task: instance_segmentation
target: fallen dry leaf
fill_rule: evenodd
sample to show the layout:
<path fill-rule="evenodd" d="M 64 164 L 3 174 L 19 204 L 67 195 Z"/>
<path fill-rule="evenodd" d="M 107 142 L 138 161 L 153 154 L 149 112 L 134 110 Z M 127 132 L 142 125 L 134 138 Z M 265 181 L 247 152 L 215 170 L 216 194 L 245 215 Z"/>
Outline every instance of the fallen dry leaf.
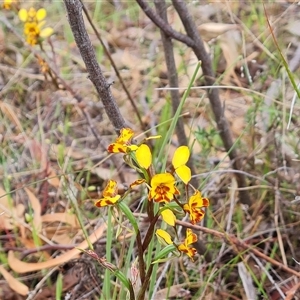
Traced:
<path fill-rule="evenodd" d="M 209 41 L 221 35 L 230 30 L 235 30 L 239 29 L 239 26 L 235 24 L 215 23 L 205 23 L 198 26 L 198 30 L 200 34 L 204 41 Z"/>
<path fill-rule="evenodd" d="M 8 272 L 6 270 L 1 264 L 0 267 L 0 272 L 8 284 L 11 289 L 20 295 L 24 296 L 28 295 L 29 291 L 29 288 L 24 284 L 19 281 L 15 278 Z"/>
<path fill-rule="evenodd" d="M 53 259 L 47 261 L 34 263 L 27 263 L 20 260 L 16 258 L 13 251 L 8 251 L 8 264 L 13 271 L 23 274 L 24 273 L 36 271 L 45 269 L 57 266 L 67 262 L 79 255 L 82 252 L 78 249 L 82 249 L 84 250 L 88 248 L 88 243 L 85 239 L 83 242 L 78 245 L 78 247 L 71 250 Z M 107 226 L 104 222 L 95 232 L 91 234 L 88 238 L 91 244 L 95 243 L 99 239 L 103 236 L 103 234 L 107 227 Z"/>
<path fill-rule="evenodd" d="M 66 230 L 61 234 L 60 234 L 56 232 L 55 233 L 54 235 L 46 229 L 46 233 L 44 234 L 48 237 L 47 238 L 56 243 L 62 245 L 69 245 L 73 243 L 74 245 L 74 235 L 70 235 L 70 232 L 67 230 Z"/>
<path fill-rule="evenodd" d="M 124 48 L 123 54 L 121 58 L 123 63 L 127 68 L 131 69 L 135 69 L 141 71 L 145 71 L 149 68 L 153 66 L 153 63 L 148 59 L 144 59 L 131 53 L 130 49 L 126 48 L 125 50 Z"/>
<path fill-rule="evenodd" d="M 48 170 L 48 183 L 54 187 L 57 188 L 60 186 L 60 180 L 58 176 L 53 168 L 49 167 Z"/>
<path fill-rule="evenodd" d="M 105 168 L 100 166 L 98 167 L 96 167 L 91 170 L 93 174 L 95 174 L 100 178 L 106 181 L 107 180 L 108 180 L 115 176 L 117 172 L 116 170 L 113 170 L 109 168 Z"/>
<path fill-rule="evenodd" d="M 48 223 L 55 222 L 61 222 L 69 224 L 72 228 L 79 228 L 79 222 L 76 215 L 67 213 L 55 213 L 51 214 L 46 214 L 41 217 L 42 222 L 50 222 Z"/>
<path fill-rule="evenodd" d="M 238 80 L 234 69 L 239 61 L 240 53 L 239 47 L 241 43 L 241 39 L 240 32 L 237 30 L 230 30 L 223 34 L 220 38 L 220 46 L 222 50 L 224 57 L 226 61 L 226 66 L 225 75 L 223 80 L 226 84 L 226 82 L 230 82 L 230 78 L 231 76 L 235 78 L 236 83 L 239 84 L 239 80 Z"/>

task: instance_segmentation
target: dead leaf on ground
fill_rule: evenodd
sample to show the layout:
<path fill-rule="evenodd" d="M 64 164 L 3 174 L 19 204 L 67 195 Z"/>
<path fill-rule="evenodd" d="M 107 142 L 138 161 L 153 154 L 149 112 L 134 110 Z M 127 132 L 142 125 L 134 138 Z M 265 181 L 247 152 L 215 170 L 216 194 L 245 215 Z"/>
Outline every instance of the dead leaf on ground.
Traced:
<path fill-rule="evenodd" d="M 231 30 L 227 32 L 220 36 L 220 46 L 222 50 L 224 57 L 226 61 L 226 68 L 224 76 L 223 82 L 228 83 L 230 82 L 230 77 L 232 76 L 235 80 L 236 84 L 241 85 L 235 72 L 235 68 L 241 57 L 241 54 L 239 48 L 240 48 L 241 40 L 240 32 L 237 30 Z"/>
<path fill-rule="evenodd" d="M 125 67 L 131 70 L 135 69 L 140 71 L 144 71 L 151 67 L 154 64 L 148 59 L 144 59 L 132 54 L 130 50 L 130 49 L 127 48 L 123 50 L 117 50 L 116 53 L 112 54 L 112 57 L 115 61 L 119 68 L 123 68 Z"/>
<path fill-rule="evenodd" d="M 20 260 L 15 256 L 13 251 L 8 251 L 8 264 L 12 270 L 21 274 L 45 269 L 57 266 L 67 262 L 81 254 L 80 248 L 84 250 L 87 249 L 89 245 L 87 241 L 85 240 L 77 246 L 78 247 L 66 252 L 58 257 L 43 262 L 31 263 L 27 263 Z M 96 231 L 91 234 L 88 239 L 92 245 L 94 243 L 103 236 L 104 231 L 107 229 L 107 225 L 104 222 Z"/>
<path fill-rule="evenodd" d="M 108 180 L 115 176 L 117 172 L 117 170 L 112 170 L 108 168 L 101 167 L 97 167 L 92 169 L 92 173 L 97 175 L 100 178 L 106 181 L 107 180 Z"/>
<path fill-rule="evenodd" d="M 60 232 L 55 232 L 55 234 L 54 235 L 49 233 L 47 229 L 46 230 L 46 237 L 52 241 L 58 244 L 63 245 L 69 245 L 74 244 L 74 237 L 72 237 L 76 234 L 74 232 L 73 236 L 71 235 L 69 230 L 65 229 L 63 233 L 61 234 L 58 233 Z"/>
<path fill-rule="evenodd" d="M 198 30 L 200 34 L 204 41 L 209 41 L 229 31 L 239 29 L 239 26 L 235 24 L 215 23 L 205 23 L 198 26 Z"/>
<path fill-rule="evenodd" d="M 46 214 L 41 217 L 43 223 L 46 222 L 50 222 L 48 223 L 55 222 L 62 222 L 68 224 L 73 228 L 79 228 L 79 222 L 76 215 L 65 212 L 66 213 L 58 213 L 50 214 Z"/>
<path fill-rule="evenodd" d="M 60 185 L 60 180 L 54 169 L 51 167 L 49 167 L 48 170 L 48 180 L 47 180 L 50 185 L 56 188 L 58 188 Z"/>
<path fill-rule="evenodd" d="M 24 284 L 19 281 L 15 278 L 1 265 L 0 266 L 0 272 L 8 284 L 11 289 L 20 295 L 26 296 L 29 292 L 29 288 Z"/>
<path fill-rule="evenodd" d="M 42 222 L 45 223 L 52 223 L 56 222 L 69 224 L 71 226 L 56 226 L 54 227 L 50 226 L 46 226 L 45 229 L 45 234 L 47 238 L 52 240 L 59 244 L 62 244 L 67 245 L 75 242 L 73 236 L 77 233 L 76 229 L 80 228 L 79 222 L 76 215 L 68 214 L 70 213 L 64 212 L 66 213 L 61 213 L 47 214 L 42 216 Z M 73 231 L 73 235 L 71 231 Z"/>

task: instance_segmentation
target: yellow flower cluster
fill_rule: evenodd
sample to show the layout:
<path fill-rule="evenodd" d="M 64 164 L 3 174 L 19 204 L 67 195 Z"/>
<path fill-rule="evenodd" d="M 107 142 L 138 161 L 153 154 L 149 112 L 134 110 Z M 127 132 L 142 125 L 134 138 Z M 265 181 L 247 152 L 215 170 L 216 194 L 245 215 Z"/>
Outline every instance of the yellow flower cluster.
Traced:
<path fill-rule="evenodd" d="M 130 128 L 121 129 L 120 135 L 116 141 L 108 146 L 108 152 L 113 153 L 124 153 L 130 158 L 127 161 L 133 160 L 132 166 L 137 165 L 141 173 L 144 174 L 144 178 L 131 183 L 130 188 L 145 183 L 148 189 L 148 200 L 163 204 L 159 211 L 159 213 L 164 221 L 171 226 L 175 226 L 176 218 L 175 213 L 166 205 L 173 200 L 181 207 L 182 211 L 189 214 L 191 223 L 195 224 L 201 221 L 205 214 L 203 207 L 209 207 L 209 199 L 203 198 L 199 190 L 194 189 L 194 194 L 188 199 L 186 203 L 182 203 L 176 198 L 181 194 L 176 185 L 175 174 L 185 185 L 189 185 L 191 178 L 191 169 L 186 165 L 190 156 L 190 152 L 188 146 L 182 146 L 176 149 L 172 161 L 172 171 L 163 173 L 153 174 L 152 161 L 152 154 L 148 145 L 144 143 L 137 145 L 131 143 L 134 133 Z M 196 249 L 189 246 L 197 241 L 197 236 L 189 229 L 187 230 L 186 237 L 183 243 L 176 245 L 172 240 L 170 235 L 162 229 L 158 229 L 155 234 L 167 243 L 175 245 L 178 250 L 186 254 L 192 259 L 196 253 Z M 117 184 L 114 180 L 110 180 L 103 192 L 103 198 L 96 201 L 95 205 L 99 207 L 110 205 L 114 205 L 123 199 L 118 193 Z M 145 140 L 160 138 L 160 136 L 151 136 Z"/>
<path fill-rule="evenodd" d="M 16 4 L 17 1 L 15 0 L 4 0 L 2 6 L 2 8 L 8 10 L 12 9 L 12 7 L 15 3 Z"/>
<path fill-rule="evenodd" d="M 49 27 L 42 29 L 42 28 L 45 24 L 44 20 L 47 14 L 45 9 L 43 8 L 40 9 L 36 11 L 32 6 L 29 10 L 23 9 L 25 8 L 21 9 L 20 10 L 18 14 L 19 18 L 23 23 L 24 21 L 24 35 L 26 36 L 26 40 L 28 44 L 32 45 L 36 45 L 39 41 L 40 38 L 44 38 L 49 37 L 53 32 L 53 28 Z"/>

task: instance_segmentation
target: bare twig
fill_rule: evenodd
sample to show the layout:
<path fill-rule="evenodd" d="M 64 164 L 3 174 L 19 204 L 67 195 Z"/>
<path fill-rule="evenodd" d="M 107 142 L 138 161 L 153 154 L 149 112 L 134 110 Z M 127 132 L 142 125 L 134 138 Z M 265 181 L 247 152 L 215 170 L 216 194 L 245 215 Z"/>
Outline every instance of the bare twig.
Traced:
<path fill-rule="evenodd" d="M 141 128 L 145 130 L 145 125 L 142 120 L 141 115 L 135 103 L 124 82 L 116 65 L 110 53 L 102 39 L 91 18 L 89 15 L 88 11 L 85 6 L 82 0 L 79 1 L 82 3 L 83 10 L 88 20 L 103 48 L 105 53 L 109 60 L 118 78 L 120 83 L 128 98 L 133 108 L 141 126 Z"/>
<path fill-rule="evenodd" d="M 194 44 L 194 43 L 192 39 L 187 36 L 176 31 L 167 23 L 157 14 L 150 8 L 146 0 L 135 0 L 138 4 L 153 23 L 162 30 L 167 35 L 193 48 Z"/>
<path fill-rule="evenodd" d="M 176 224 L 186 227 L 186 228 L 190 228 L 196 231 L 201 231 L 207 234 L 211 234 L 215 237 L 222 239 L 228 244 L 232 245 L 235 252 L 239 254 L 242 251 L 248 251 L 252 253 L 256 256 L 261 258 L 273 265 L 277 266 L 281 269 L 299 278 L 300 278 L 300 272 L 296 272 L 298 271 L 292 269 L 278 261 L 268 256 L 255 248 L 254 247 L 239 239 L 234 235 L 220 232 L 219 231 L 197 225 L 193 225 L 187 222 L 176 220 Z"/>
<path fill-rule="evenodd" d="M 202 40 L 195 24 L 186 6 L 185 2 L 177 0 L 171 0 L 174 6 L 179 15 L 189 37 L 194 40 L 195 44 L 193 50 L 198 59 L 202 62 L 202 69 L 206 85 L 215 85 L 215 80 L 210 57 L 206 51 Z M 221 139 L 222 139 L 224 146 L 229 155 L 235 169 L 240 170 L 242 169 L 242 161 L 238 154 L 237 150 L 234 147 L 233 141 L 229 124 L 224 114 L 224 108 L 221 103 L 218 89 L 213 89 L 208 92 L 208 96 L 215 118 Z M 251 206 L 252 203 L 248 191 L 240 191 L 240 202 L 247 205 Z M 239 188 L 247 186 L 244 174 L 236 174 Z"/>
<path fill-rule="evenodd" d="M 178 78 L 176 65 L 174 56 L 172 39 L 163 32 L 165 31 L 160 30 L 162 41 L 164 51 L 164 55 L 168 72 L 168 79 L 170 87 L 178 88 Z M 178 139 L 180 145 L 187 145 L 187 139 L 184 130 L 183 122 L 181 118 L 179 118 L 176 125 L 176 132 Z M 155 0 L 155 6 L 157 11 L 160 16 L 166 23 L 168 22 L 166 8 L 166 4 L 164 0 Z M 172 107 L 174 115 L 175 114 L 179 106 L 180 101 L 180 97 L 178 89 L 171 89 L 170 92 L 172 103 Z"/>
<path fill-rule="evenodd" d="M 194 53 L 201 62 L 202 69 L 206 85 L 214 85 L 215 83 L 214 73 L 212 69 L 211 60 L 205 49 L 204 44 L 200 36 L 193 20 L 187 9 L 185 1 L 177 0 L 172 0 L 173 5 L 178 13 L 187 33 L 187 36 L 176 31 L 150 8 L 145 0 L 136 0 L 147 16 L 167 35 L 172 38 L 182 42 L 193 49 Z M 233 163 L 233 167 L 238 170 L 242 170 L 242 162 L 234 146 L 229 125 L 224 113 L 224 108 L 220 100 L 218 89 L 210 89 L 208 92 L 208 96 L 215 118 L 219 132 L 225 148 L 228 153 L 230 158 Z M 252 203 L 248 191 L 240 190 L 240 202 L 251 206 Z M 246 187 L 246 182 L 244 174 L 236 174 L 239 188 Z"/>
<path fill-rule="evenodd" d="M 123 128 L 126 127 L 126 123 L 120 112 L 115 100 L 112 95 L 110 89 L 110 85 L 106 80 L 98 63 L 96 57 L 95 52 L 93 48 L 85 27 L 83 18 L 82 13 L 82 5 L 80 0 L 64 0 L 68 16 L 68 18 L 76 43 L 87 69 L 90 79 L 94 85 L 103 103 L 104 107 L 109 119 L 112 123 L 117 133 Z"/>

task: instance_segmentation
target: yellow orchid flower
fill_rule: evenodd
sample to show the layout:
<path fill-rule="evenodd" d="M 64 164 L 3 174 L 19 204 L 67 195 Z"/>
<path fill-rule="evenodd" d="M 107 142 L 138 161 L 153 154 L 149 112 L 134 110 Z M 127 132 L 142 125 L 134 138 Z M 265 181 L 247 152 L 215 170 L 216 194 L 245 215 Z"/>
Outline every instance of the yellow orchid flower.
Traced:
<path fill-rule="evenodd" d="M 200 208 L 204 207 L 208 207 L 209 205 L 209 200 L 206 198 L 202 198 L 201 192 L 197 190 L 189 199 L 188 203 L 183 206 L 184 211 L 190 214 L 191 223 L 194 224 L 195 224 L 201 221 L 203 218 L 205 214 L 205 212 Z"/>
<path fill-rule="evenodd" d="M 42 8 L 37 11 L 36 12 L 35 8 L 31 7 L 28 11 L 24 8 L 20 10 L 18 14 L 19 18 L 23 23 L 24 21 L 24 35 L 25 33 L 27 43 L 31 45 L 35 45 L 37 44 L 40 37 L 44 38 L 49 37 L 52 33 L 53 35 L 53 28 L 49 27 L 42 29 L 45 23 L 45 21 L 43 21 L 45 18 L 47 14 L 46 9 Z"/>
<path fill-rule="evenodd" d="M 113 205 L 119 200 L 121 196 L 119 195 L 118 194 L 117 182 L 113 180 L 109 180 L 103 192 L 103 198 L 100 199 L 96 201 L 95 206 L 100 207 L 108 206 L 109 205 Z"/>
<path fill-rule="evenodd" d="M 186 237 L 183 243 L 182 243 L 177 246 L 176 244 L 177 249 L 181 252 L 184 253 L 189 256 L 192 261 L 193 261 L 193 257 L 196 255 L 197 251 L 195 248 L 189 246 L 192 244 L 196 242 L 197 240 L 197 235 L 194 233 L 193 233 L 191 229 L 187 229 L 186 233 Z M 156 235 L 161 239 L 167 244 L 174 244 L 171 237 L 169 233 L 168 234 L 165 230 L 159 229 L 156 230 Z"/>
<path fill-rule="evenodd" d="M 148 194 L 148 199 L 151 200 L 153 199 L 156 202 L 170 202 L 174 197 L 174 195 L 179 195 L 180 193 L 176 187 L 175 186 L 175 179 L 172 174 L 168 173 L 164 173 L 160 174 L 157 174 L 153 176 L 150 183 L 151 187 Z"/>
<path fill-rule="evenodd" d="M 17 2 L 16 0 L 4 0 L 2 6 L 3 9 L 10 10 L 14 4 L 18 3 Z"/>
<path fill-rule="evenodd" d="M 139 147 L 135 145 L 131 145 L 131 141 L 134 135 L 134 133 L 132 129 L 128 128 L 122 128 L 119 136 L 116 140 L 116 142 L 109 145 L 107 150 L 108 150 L 109 153 L 127 153 L 127 152 L 136 150 Z"/>
<path fill-rule="evenodd" d="M 185 164 L 188 162 L 190 154 L 189 148 L 186 146 L 181 146 L 177 148 L 175 152 L 172 160 L 172 164 L 178 177 L 186 184 L 191 180 L 191 171 L 189 167 Z"/>
<path fill-rule="evenodd" d="M 197 252 L 198 251 L 194 248 L 189 246 L 197 241 L 197 236 L 196 234 L 192 232 L 192 230 L 188 228 L 186 231 L 186 237 L 183 243 L 178 246 L 178 250 L 188 255 L 191 259 L 193 262 L 193 257 Z"/>

